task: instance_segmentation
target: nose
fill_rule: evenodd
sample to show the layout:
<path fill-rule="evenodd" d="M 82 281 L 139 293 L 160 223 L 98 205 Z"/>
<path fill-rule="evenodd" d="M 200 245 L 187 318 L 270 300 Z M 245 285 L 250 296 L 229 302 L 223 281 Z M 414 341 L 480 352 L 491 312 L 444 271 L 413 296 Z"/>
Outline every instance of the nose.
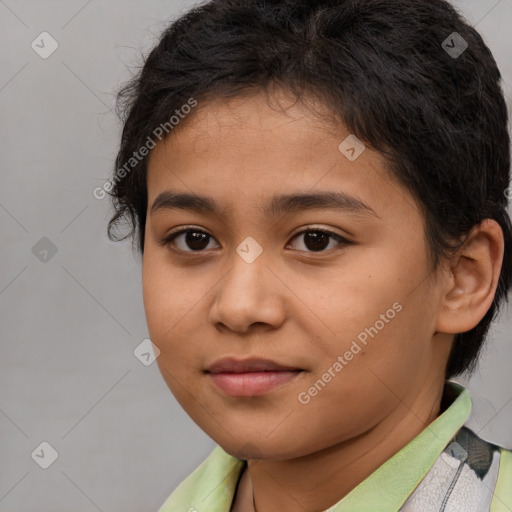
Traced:
<path fill-rule="evenodd" d="M 286 293 L 286 288 L 276 276 L 275 271 L 270 269 L 265 259 L 261 256 L 250 264 L 235 253 L 231 268 L 220 282 L 210 310 L 210 321 L 218 328 L 222 328 L 241 333 L 246 333 L 257 326 L 261 327 L 265 326 L 270 329 L 277 329 L 284 322 L 285 316 L 284 298 L 282 294 Z"/>

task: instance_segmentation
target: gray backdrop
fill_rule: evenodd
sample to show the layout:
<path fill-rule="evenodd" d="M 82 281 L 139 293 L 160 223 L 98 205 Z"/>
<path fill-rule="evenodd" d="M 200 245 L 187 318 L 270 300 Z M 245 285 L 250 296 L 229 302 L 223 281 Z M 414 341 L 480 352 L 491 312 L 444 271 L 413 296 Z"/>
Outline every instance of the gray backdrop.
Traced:
<path fill-rule="evenodd" d="M 111 243 L 105 235 L 109 209 L 108 201 L 95 199 L 92 192 L 111 174 L 121 129 L 112 111 L 116 91 L 140 63 L 140 56 L 152 47 L 167 21 L 194 4 L 190 1 L 132 0 L 0 0 L 0 174 L 0 224 L 1 228 L 0 297 L 1 354 L 0 361 L 0 512 L 156 511 L 177 484 L 199 464 L 215 445 L 184 413 L 165 386 L 155 363 L 147 366 L 135 356 L 145 348 L 135 349 L 148 337 L 142 303 L 140 263 L 128 243 Z M 457 379 L 471 389 L 475 404 L 471 424 L 481 436 L 512 448 L 512 379 L 510 370 L 512 317 L 509 307 L 493 330 L 478 372 L 469 382 Z M 459 0 L 455 3 L 479 30 L 493 52 L 503 74 L 509 107 L 512 103 L 512 0 Z"/>

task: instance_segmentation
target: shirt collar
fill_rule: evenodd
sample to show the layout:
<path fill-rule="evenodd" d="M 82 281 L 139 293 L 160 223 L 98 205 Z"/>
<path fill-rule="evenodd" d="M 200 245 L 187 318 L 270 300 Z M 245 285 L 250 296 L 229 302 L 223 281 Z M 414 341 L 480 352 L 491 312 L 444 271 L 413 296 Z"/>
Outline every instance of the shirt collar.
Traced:
<path fill-rule="evenodd" d="M 443 399 L 446 409 L 415 438 L 377 469 L 340 501 L 325 512 L 351 512 L 355 510 L 398 510 L 418 485 L 457 432 L 463 425 L 469 416 L 472 404 L 469 392 L 461 385 L 447 380 Z M 246 462 L 229 455 L 218 445 L 206 460 L 184 481 L 180 485 L 158 512 L 169 512 L 177 510 L 196 512 L 229 512 L 238 482 Z"/>
<path fill-rule="evenodd" d="M 339 502 L 328 510 L 332 512 L 343 512 L 357 510 L 398 510 L 403 504 L 421 481 L 457 432 L 467 420 L 471 411 L 471 399 L 468 390 L 454 382 L 446 381 L 444 398 L 454 397 L 452 403 L 431 423 L 422 432 L 376 470 Z"/>

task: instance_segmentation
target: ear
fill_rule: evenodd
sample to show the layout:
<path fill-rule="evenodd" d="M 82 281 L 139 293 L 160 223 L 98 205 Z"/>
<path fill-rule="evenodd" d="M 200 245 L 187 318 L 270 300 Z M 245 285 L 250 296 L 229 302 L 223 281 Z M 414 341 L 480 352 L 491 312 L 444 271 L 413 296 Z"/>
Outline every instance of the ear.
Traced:
<path fill-rule="evenodd" d="M 485 315 L 491 306 L 495 295 L 500 275 L 504 252 L 504 239 L 502 229 L 496 221 L 487 219 L 474 227 L 452 261 L 450 275 L 444 278 L 446 284 L 441 299 L 441 304 L 436 331 L 453 334 L 466 332 L 474 328 Z"/>

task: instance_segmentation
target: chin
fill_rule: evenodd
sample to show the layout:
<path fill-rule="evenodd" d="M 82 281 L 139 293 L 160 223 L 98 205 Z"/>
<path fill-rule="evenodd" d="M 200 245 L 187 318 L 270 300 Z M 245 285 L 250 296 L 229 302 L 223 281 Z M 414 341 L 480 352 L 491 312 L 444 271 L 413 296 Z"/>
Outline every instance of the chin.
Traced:
<path fill-rule="evenodd" d="M 307 455 L 309 452 L 306 448 L 303 454 L 299 447 L 291 446 L 282 440 L 277 440 L 273 443 L 263 437 L 261 440 L 242 440 L 237 443 L 232 439 L 227 440 L 227 442 L 220 442 L 216 441 L 222 448 L 228 454 L 239 459 L 246 460 L 286 460 L 295 458 L 302 455 Z"/>
<path fill-rule="evenodd" d="M 226 446 L 221 446 L 225 452 L 234 457 L 245 460 L 255 460 L 262 459 L 266 458 L 259 448 L 254 443 L 249 442 L 239 446 L 232 446 L 234 445 Z"/>

